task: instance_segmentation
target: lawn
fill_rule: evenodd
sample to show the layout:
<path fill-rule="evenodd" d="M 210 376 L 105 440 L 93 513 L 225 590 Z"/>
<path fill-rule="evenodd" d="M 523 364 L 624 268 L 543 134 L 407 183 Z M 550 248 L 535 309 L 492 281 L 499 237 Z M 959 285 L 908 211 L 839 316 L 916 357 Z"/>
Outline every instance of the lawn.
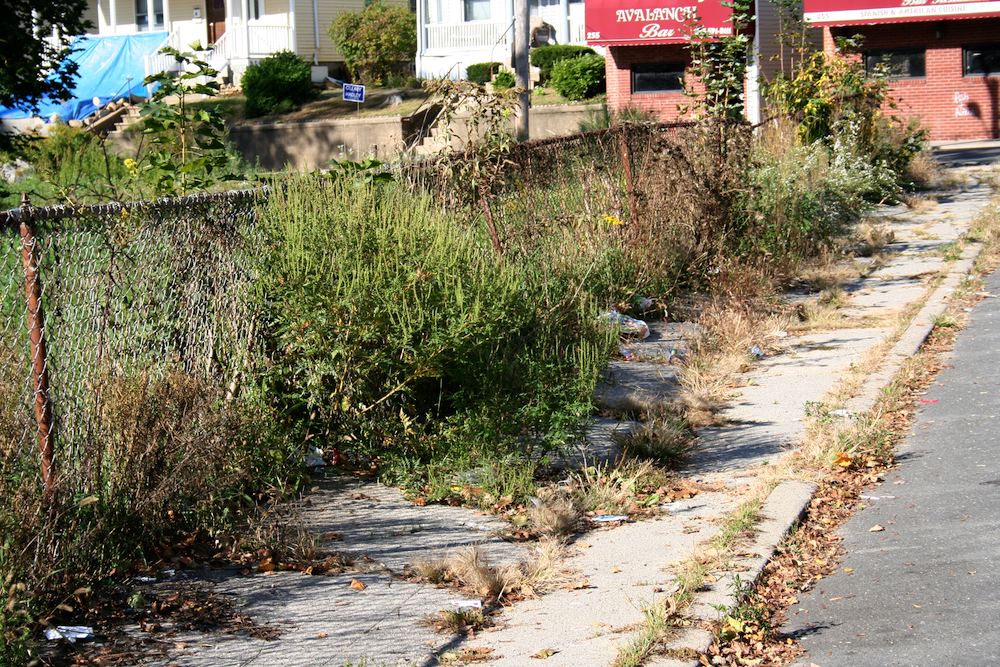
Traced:
<path fill-rule="evenodd" d="M 366 91 L 367 100 L 359 108 L 356 103 L 343 101 L 341 89 L 322 90 L 317 99 L 290 113 L 270 115 L 252 119 L 245 118 L 245 97 L 238 93 L 193 103 L 199 106 L 214 107 L 222 111 L 228 123 L 245 122 L 297 122 L 330 119 L 368 118 L 387 116 L 407 116 L 416 112 L 427 100 L 427 94 L 421 89 L 373 88 Z M 575 102 L 563 97 L 550 87 L 536 87 L 532 92 L 532 106 L 605 103 L 605 98 L 603 94 L 581 102 Z M 389 100 L 395 94 L 403 98 L 400 103 L 393 105 Z"/>

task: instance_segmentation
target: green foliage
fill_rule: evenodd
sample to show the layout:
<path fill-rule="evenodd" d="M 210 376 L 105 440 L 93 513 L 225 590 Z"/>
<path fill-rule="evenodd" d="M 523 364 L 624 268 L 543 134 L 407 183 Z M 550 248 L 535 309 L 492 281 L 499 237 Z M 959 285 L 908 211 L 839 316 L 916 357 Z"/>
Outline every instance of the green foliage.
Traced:
<path fill-rule="evenodd" d="M 272 55 L 258 63 L 250 65 L 242 75 L 241 86 L 246 97 L 246 113 L 249 118 L 269 114 L 285 113 L 295 109 L 316 96 L 311 81 L 311 69 L 308 63 L 291 51 L 283 51 Z"/>
<path fill-rule="evenodd" d="M 22 180 L 9 185 L 9 193 L 0 199 L 0 208 L 18 207 L 21 192 L 28 192 L 34 205 L 50 203 L 84 204 L 120 199 L 132 190 L 133 179 L 123 160 L 107 148 L 104 138 L 80 128 L 74 128 L 64 125 L 56 125 L 51 128 L 48 137 L 24 137 L 17 142 L 16 150 L 5 159 L 22 158 L 30 165 Z"/>
<path fill-rule="evenodd" d="M 510 263 L 495 254 L 481 228 L 467 228 L 439 210 L 429 198 L 412 194 L 393 182 L 360 187 L 340 179 L 302 177 L 274 189 L 262 214 L 269 252 L 263 259 L 263 298 L 269 309 L 267 339 L 271 341 L 274 364 L 269 382 L 291 427 L 306 436 L 381 463 L 389 478 L 420 470 L 430 461 L 473 463 L 481 458 L 544 452 L 565 442 L 578 427 L 580 417 L 589 412 L 591 392 L 612 340 L 596 319 L 596 305 L 586 291 L 553 265 L 553 249 Z"/>
<path fill-rule="evenodd" d="M 552 75 L 554 66 L 559 61 L 590 55 L 597 55 L 594 50 L 586 46 L 570 45 L 546 45 L 530 50 L 530 64 L 540 69 L 540 83 L 546 83 Z"/>
<path fill-rule="evenodd" d="M 67 58 L 73 52 L 72 42 L 76 36 L 85 33 L 92 25 L 82 17 L 88 5 L 87 0 L 35 0 L 28 2 L 17 0 L 0 0 L 0 10 L 4 17 L 5 27 L 0 37 L 0 106 L 32 111 L 45 96 L 54 99 L 68 99 L 78 66 Z"/>
<path fill-rule="evenodd" d="M 493 80 L 493 86 L 495 90 L 500 91 L 508 90 L 514 88 L 516 85 L 515 75 L 511 72 L 504 69 L 496 74 Z"/>
<path fill-rule="evenodd" d="M 379 85 L 394 72 L 401 72 L 406 62 L 412 60 L 417 44 L 415 15 L 405 7 L 388 6 L 380 0 L 367 6 L 360 12 L 345 12 L 338 15 L 329 30 L 330 37 L 343 57 L 353 79 L 370 85 Z"/>
<path fill-rule="evenodd" d="M 691 62 L 688 71 L 700 86 L 701 90 L 687 89 L 685 94 L 696 99 L 701 112 L 708 117 L 738 120 L 743 118 L 743 98 L 746 70 L 749 63 L 752 40 L 748 27 L 751 20 L 750 12 L 752 5 L 748 0 L 735 0 L 732 4 L 732 34 L 719 37 L 711 35 L 699 26 L 694 29 L 691 42 Z M 685 85 L 690 85 L 686 76 Z"/>
<path fill-rule="evenodd" d="M 836 123 L 842 120 L 850 120 L 861 123 L 858 128 L 863 142 L 870 143 L 873 139 L 880 110 L 888 95 L 888 81 L 881 70 L 869 76 L 861 59 L 817 52 L 801 63 L 792 76 L 780 75 L 763 89 L 766 99 L 778 111 L 790 116 L 799 122 L 800 137 L 804 143 L 827 139 L 832 136 Z"/>
<path fill-rule="evenodd" d="M 604 57 L 596 55 L 582 55 L 578 57 L 559 60 L 552 66 L 551 85 L 559 94 L 568 99 L 576 101 L 586 99 L 604 92 L 606 84 L 606 74 Z"/>
<path fill-rule="evenodd" d="M 499 72 L 501 68 L 501 63 L 497 62 L 486 62 L 482 63 L 477 63 L 469 65 L 466 69 L 466 79 L 471 82 L 481 84 L 488 83 L 492 78 L 494 73 Z"/>
<path fill-rule="evenodd" d="M 182 53 L 171 47 L 164 47 L 160 52 L 172 55 L 179 66 L 180 74 L 162 72 L 145 78 L 145 85 L 160 84 L 151 100 L 142 105 L 143 133 L 148 140 L 149 151 L 135 167 L 152 184 L 156 194 L 186 194 L 192 191 L 207 189 L 215 184 L 236 178 L 232 171 L 232 160 L 226 149 L 224 120 L 217 109 L 204 105 L 189 107 L 188 96 L 193 94 L 213 96 L 218 93 L 219 85 L 214 79 L 218 72 L 191 54 Z M 168 102 L 168 98 L 176 98 L 176 102 Z"/>

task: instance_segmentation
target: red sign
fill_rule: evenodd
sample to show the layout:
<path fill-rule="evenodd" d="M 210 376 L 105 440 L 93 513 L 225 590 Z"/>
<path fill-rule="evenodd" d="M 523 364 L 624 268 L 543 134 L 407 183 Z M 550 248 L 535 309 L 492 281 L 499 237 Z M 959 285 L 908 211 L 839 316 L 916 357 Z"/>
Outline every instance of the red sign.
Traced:
<path fill-rule="evenodd" d="M 846 25 L 892 23 L 937 20 L 944 18 L 971 18 L 991 16 L 1000 16 L 1000 0 L 804 0 L 804 20 L 810 24 L 831 26 Z"/>
<path fill-rule="evenodd" d="M 606 46 L 683 43 L 689 41 L 696 30 L 711 37 L 731 36 L 733 29 L 731 21 L 732 8 L 722 5 L 722 0 L 587 0 L 585 4 L 585 29 L 588 44 Z"/>

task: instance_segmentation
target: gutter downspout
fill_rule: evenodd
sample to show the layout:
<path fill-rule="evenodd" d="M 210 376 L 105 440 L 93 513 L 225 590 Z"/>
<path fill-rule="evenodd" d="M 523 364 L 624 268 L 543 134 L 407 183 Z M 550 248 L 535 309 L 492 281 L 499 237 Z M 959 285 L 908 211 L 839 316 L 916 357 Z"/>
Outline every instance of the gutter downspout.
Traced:
<path fill-rule="evenodd" d="M 288 9 L 288 36 L 289 42 L 288 49 L 298 54 L 296 34 L 296 23 L 297 19 L 295 9 L 295 0 L 289 0 Z"/>
<path fill-rule="evenodd" d="M 320 33 L 318 19 L 318 0 L 312 0 L 313 23 L 314 33 L 314 42 L 313 65 L 319 65 L 318 56 L 320 48 Z"/>
<path fill-rule="evenodd" d="M 110 28 L 110 34 L 117 34 L 117 0 L 109 0 Z"/>
<path fill-rule="evenodd" d="M 417 40 L 417 47 L 415 67 L 415 75 L 419 77 L 423 77 L 422 70 L 422 63 L 425 46 L 425 17 L 426 13 L 425 4 L 426 0 L 417 0 L 416 4 Z"/>

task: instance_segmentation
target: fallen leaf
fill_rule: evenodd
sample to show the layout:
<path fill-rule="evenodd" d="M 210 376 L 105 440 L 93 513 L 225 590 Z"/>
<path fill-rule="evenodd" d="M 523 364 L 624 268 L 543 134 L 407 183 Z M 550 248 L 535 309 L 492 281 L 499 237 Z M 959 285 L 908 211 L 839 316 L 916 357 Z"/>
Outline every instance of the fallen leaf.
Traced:
<path fill-rule="evenodd" d="M 837 455 L 834 461 L 835 465 L 837 465 L 843 468 L 847 468 L 851 466 L 853 462 L 853 459 L 850 455 L 843 451 L 837 453 Z"/>
<path fill-rule="evenodd" d="M 427 499 L 421 496 L 417 496 L 419 497 L 414 498 L 413 503 L 414 505 L 419 506 L 425 506 L 427 503 Z"/>
<path fill-rule="evenodd" d="M 546 659 L 556 654 L 557 652 L 556 650 L 549 648 L 545 648 L 531 655 L 530 657 L 536 659 Z"/>
<path fill-rule="evenodd" d="M 586 589 L 591 588 L 590 580 L 582 579 L 584 580 L 570 581 L 562 587 L 567 590 L 575 590 Z"/>
<path fill-rule="evenodd" d="M 850 574 L 854 572 L 854 568 L 848 567 L 843 568 L 843 570 L 844 573 Z"/>
<path fill-rule="evenodd" d="M 323 639 L 328 637 L 328 633 L 326 632 L 321 632 L 317 634 L 317 638 L 319 639 Z"/>
<path fill-rule="evenodd" d="M 876 524 L 869 528 L 869 532 L 881 532 L 885 530 L 885 528 L 879 524 Z"/>
<path fill-rule="evenodd" d="M 610 571 L 613 573 L 619 573 L 622 571 L 621 567 L 617 566 L 613 566 Z"/>
<path fill-rule="evenodd" d="M 360 591 L 365 589 L 368 587 L 361 581 L 356 579 L 352 579 L 350 585 L 352 589 Z"/>

